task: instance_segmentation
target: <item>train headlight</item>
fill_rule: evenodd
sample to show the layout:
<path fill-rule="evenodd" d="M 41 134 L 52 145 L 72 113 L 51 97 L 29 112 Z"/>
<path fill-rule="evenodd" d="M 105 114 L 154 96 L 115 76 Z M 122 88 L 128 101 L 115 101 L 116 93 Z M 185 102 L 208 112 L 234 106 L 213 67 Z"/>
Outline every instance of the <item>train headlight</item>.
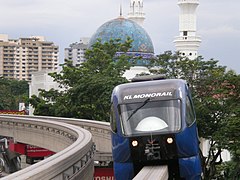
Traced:
<path fill-rule="evenodd" d="M 137 140 L 133 140 L 132 142 L 132 146 L 135 147 L 138 145 L 138 141 Z"/>
<path fill-rule="evenodd" d="M 173 142 L 173 138 L 167 138 L 167 142 L 168 144 L 172 144 Z"/>

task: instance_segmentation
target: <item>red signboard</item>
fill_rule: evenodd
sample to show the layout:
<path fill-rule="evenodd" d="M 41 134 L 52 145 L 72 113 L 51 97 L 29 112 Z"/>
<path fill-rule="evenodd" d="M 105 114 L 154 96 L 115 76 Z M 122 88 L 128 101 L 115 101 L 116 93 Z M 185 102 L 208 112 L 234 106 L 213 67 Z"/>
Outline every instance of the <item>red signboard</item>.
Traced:
<path fill-rule="evenodd" d="M 44 157 L 55 154 L 55 153 L 46 149 L 34 146 L 28 145 L 26 145 L 26 155 L 29 157 Z"/>
<path fill-rule="evenodd" d="M 14 143 L 11 139 L 9 142 L 9 149 L 14 152 L 18 152 L 17 153 L 25 155 L 26 151 L 25 144 L 18 143 Z"/>
<path fill-rule="evenodd" d="M 14 143 L 11 139 L 9 142 L 9 148 L 10 150 L 18 153 L 21 154 L 25 155 L 29 157 L 44 157 L 55 154 L 55 153 L 46 149 L 38 147 L 25 144 L 19 143 Z"/>
<path fill-rule="evenodd" d="M 113 168 L 107 168 L 99 167 L 95 167 L 94 178 L 94 180 L 114 180 L 114 175 Z"/>

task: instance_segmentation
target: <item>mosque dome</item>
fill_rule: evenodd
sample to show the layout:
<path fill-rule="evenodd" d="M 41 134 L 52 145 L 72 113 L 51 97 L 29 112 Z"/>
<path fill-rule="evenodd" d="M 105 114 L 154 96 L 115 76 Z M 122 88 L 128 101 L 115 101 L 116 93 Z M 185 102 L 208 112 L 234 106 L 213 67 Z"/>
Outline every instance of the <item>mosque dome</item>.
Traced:
<path fill-rule="evenodd" d="M 129 37 L 133 40 L 132 44 L 132 48 L 127 52 L 132 54 L 130 55 L 136 56 L 140 56 L 144 59 L 152 58 L 154 54 L 154 50 L 152 41 L 147 32 L 139 25 L 135 22 L 131 20 L 123 18 L 124 17 L 120 17 L 115 19 L 114 19 L 107 22 L 100 26 L 90 40 L 89 45 L 90 46 L 97 42 L 98 38 L 99 40 L 100 38 L 102 43 L 107 42 L 111 39 L 121 39 L 121 42 L 124 42 Z"/>

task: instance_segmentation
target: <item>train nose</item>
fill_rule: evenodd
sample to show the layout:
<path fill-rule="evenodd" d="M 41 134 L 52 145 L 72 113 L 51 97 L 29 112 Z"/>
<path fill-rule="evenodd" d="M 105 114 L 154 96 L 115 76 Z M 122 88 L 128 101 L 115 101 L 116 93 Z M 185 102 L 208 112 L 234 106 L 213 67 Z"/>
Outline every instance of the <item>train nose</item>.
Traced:
<path fill-rule="evenodd" d="M 134 162 L 146 162 L 150 161 L 163 162 L 173 159 L 177 159 L 178 156 L 176 143 L 174 135 L 169 134 L 167 135 L 158 135 L 144 136 L 131 138 L 129 142 L 133 142 L 138 141 L 137 146 L 133 146 L 133 144 L 131 143 L 131 156 Z"/>
<path fill-rule="evenodd" d="M 144 151 L 147 158 L 147 160 L 157 160 L 161 158 L 160 155 L 160 144 L 156 143 L 155 140 L 151 140 L 153 139 L 149 140 L 148 141 L 148 142 L 145 147 L 145 151 Z"/>

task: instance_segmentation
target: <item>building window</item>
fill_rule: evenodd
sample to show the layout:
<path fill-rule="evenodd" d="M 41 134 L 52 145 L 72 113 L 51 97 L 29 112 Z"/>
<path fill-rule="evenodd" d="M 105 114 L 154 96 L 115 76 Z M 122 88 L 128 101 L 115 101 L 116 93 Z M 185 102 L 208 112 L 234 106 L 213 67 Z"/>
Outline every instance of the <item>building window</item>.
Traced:
<path fill-rule="evenodd" d="M 187 34 L 187 31 L 183 31 L 183 36 L 187 36 L 188 32 Z"/>

